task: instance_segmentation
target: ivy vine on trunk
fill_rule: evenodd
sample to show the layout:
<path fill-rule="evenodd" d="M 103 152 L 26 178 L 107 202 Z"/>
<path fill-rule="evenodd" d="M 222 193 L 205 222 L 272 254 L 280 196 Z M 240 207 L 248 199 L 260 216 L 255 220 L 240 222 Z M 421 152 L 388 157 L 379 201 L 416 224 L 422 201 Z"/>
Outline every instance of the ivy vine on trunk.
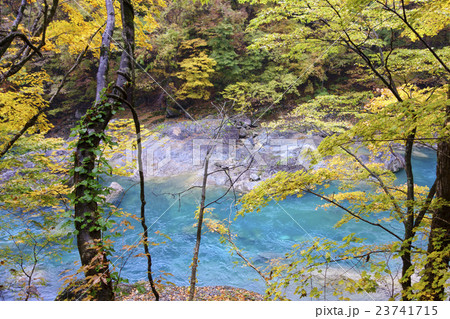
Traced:
<path fill-rule="evenodd" d="M 101 208 L 98 203 L 102 201 L 100 196 L 104 194 L 104 188 L 98 182 L 97 178 L 100 172 L 98 168 L 98 158 L 101 153 L 99 148 L 102 141 L 107 141 L 105 131 L 110 120 L 121 104 L 115 97 L 127 100 L 126 91 L 132 81 L 132 70 L 134 43 L 135 39 L 133 7 L 130 0 L 120 0 L 123 30 L 122 35 L 124 43 L 119 68 L 115 85 L 110 88 L 112 97 L 105 97 L 88 110 L 78 128 L 79 137 L 75 150 L 74 186 L 75 225 L 77 232 L 77 245 L 83 269 L 89 286 L 88 291 L 91 298 L 98 300 L 114 300 L 107 250 L 102 239 L 102 234 L 106 227 L 102 224 Z M 112 19 L 110 14 L 107 19 Z"/>

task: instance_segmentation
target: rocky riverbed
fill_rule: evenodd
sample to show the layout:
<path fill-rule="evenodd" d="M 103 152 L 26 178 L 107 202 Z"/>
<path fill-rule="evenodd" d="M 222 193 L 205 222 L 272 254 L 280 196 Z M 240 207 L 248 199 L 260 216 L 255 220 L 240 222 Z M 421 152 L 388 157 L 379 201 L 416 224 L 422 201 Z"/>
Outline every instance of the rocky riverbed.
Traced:
<path fill-rule="evenodd" d="M 163 125 L 159 125 L 160 129 L 155 134 L 143 139 L 143 154 L 144 174 L 147 181 L 153 178 L 168 178 L 178 176 L 185 176 L 186 185 L 200 186 L 202 180 L 204 163 L 208 148 L 212 148 L 212 155 L 209 162 L 209 168 L 208 185 L 228 187 L 232 184 L 237 192 L 248 192 L 261 182 L 269 178 L 279 171 L 288 171 L 309 170 L 324 166 L 322 161 L 312 166 L 309 154 L 317 149 L 324 137 L 306 132 L 288 131 L 279 131 L 253 125 L 248 118 L 240 118 L 220 128 L 221 119 L 206 118 L 201 120 L 194 121 L 168 122 Z M 365 162 L 375 161 L 384 164 L 387 169 L 396 172 L 404 167 L 403 157 L 398 154 L 393 154 L 372 156 L 361 154 L 360 158 Z M 120 167 L 136 158 L 136 148 L 114 153 L 108 160 L 113 167 Z M 21 167 L 34 167 L 34 163 L 29 161 L 31 157 L 27 154 L 17 158 L 18 166 L 0 172 L 0 181 L 6 181 L 16 174 L 17 170 Z M 65 162 L 70 160 L 70 151 L 62 149 L 57 151 L 46 151 L 44 155 L 58 162 Z M 116 183 L 112 186 L 114 194 L 107 199 L 111 201 L 121 193 L 121 187 Z M 135 169 L 130 172 L 134 179 L 138 180 L 138 171 Z M 130 135 L 129 139 L 134 140 L 134 136 Z"/>
<path fill-rule="evenodd" d="M 237 192 L 247 192 L 279 171 L 289 171 L 308 170 L 323 166 L 323 161 L 313 166 L 309 154 L 317 149 L 323 137 L 306 132 L 286 131 L 278 131 L 263 127 L 254 127 L 249 119 L 243 118 L 236 120 L 232 123 L 221 128 L 219 119 L 208 118 L 203 120 L 178 122 L 165 125 L 158 133 L 151 136 L 143 141 L 143 154 L 144 174 L 146 179 L 186 175 L 186 182 L 192 185 L 200 185 L 204 171 L 203 167 L 208 148 L 212 148 L 212 155 L 209 162 L 209 168 L 208 185 L 229 187 L 232 182 Z M 404 164 L 403 158 L 397 154 L 390 154 L 386 157 L 379 153 L 378 157 L 372 157 L 372 161 L 384 163 L 385 167 L 395 172 L 403 168 Z M 115 154 L 110 160 L 111 165 L 120 167 L 137 155 L 135 150 L 130 150 L 122 154 Z M 371 160 L 368 155 L 362 155 L 362 159 L 367 162 Z M 138 179 L 138 172 L 134 171 L 134 178 Z"/>

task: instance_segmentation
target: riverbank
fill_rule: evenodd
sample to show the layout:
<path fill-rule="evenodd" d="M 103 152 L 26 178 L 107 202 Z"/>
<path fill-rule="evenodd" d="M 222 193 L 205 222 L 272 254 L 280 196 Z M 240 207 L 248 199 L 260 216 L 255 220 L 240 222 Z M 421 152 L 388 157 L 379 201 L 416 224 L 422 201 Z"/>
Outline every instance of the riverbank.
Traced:
<path fill-rule="evenodd" d="M 324 166 L 325 162 L 318 158 L 315 162 L 314 154 L 324 137 L 304 129 L 299 131 L 273 129 L 264 125 L 254 125 L 250 119 L 243 117 L 234 119 L 223 126 L 220 119 L 208 117 L 200 120 L 192 121 L 171 122 L 148 128 L 153 133 L 143 138 L 142 144 L 143 156 L 143 169 L 146 180 L 157 178 L 169 178 L 183 175 L 192 177 L 192 186 L 200 186 L 204 172 L 204 166 L 207 150 L 211 148 L 211 156 L 209 160 L 208 181 L 208 186 L 233 187 L 235 191 L 242 193 L 248 192 L 262 182 L 280 171 L 292 172 L 313 170 Z M 404 166 L 403 157 L 398 154 L 372 154 L 361 154 L 361 160 L 366 163 L 373 162 L 384 164 L 385 168 L 394 172 L 401 170 Z M 108 159 L 112 167 L 119 169 L 124 168 L 136 159 L 136 149 L 132 147 L 112 154 Z M 137 169 L 128 169 L 129 174 L 137 181 L 139 177 Z M 120 143 L 131 143 L 135 136 L 129 135 L 128 140 L 121 140 Z"/>
<path fill-rule="evenodd" d="M 204 287 L 196 287 L 195 301 L 260 301 L 264 300 L 263 295 L 245 289 L 228 286 L 208 286 Z M 155 299 L 151 291 L 148 283 L 140 282 L 130 285 L 121 285 L 120 291 L 116 296 L 116 301 L 154 301 Z M 184 286 L 164 285 L 159 285 L 158 292 L 160 295 L 160 301 L 187 301 L 189 296 L 189 287 Z"/>
<path fill-rule="evenodd" d="M 147 134 L 142 136 L 143 164 L 145 180 L 154 180 L 186 176 L 189 186 L 197 187 L 201 185 L 207 149 L 211 148 L 207 186 L 232 187 L 237 193 L 247 193 L 263 181 L 268 179 L 280 171 L 292 172 L 313 170 L 327 165 L 322 159 L 313 157 L 324 137 L 305 128 L 299 131 L 291 130 L 273 129 L 264 125 L 254 125 L 250 119 L 243 117 L 238 117 L 221 127 L 221 119 L 207 117 L 200 120 L 169 121 L 162 124 L 146 126 Z M 136 164 L 137 150 L 134 144 L 135 135 L 127 128 L 119 137 L 115 136 L 118 146 L 109 152 L 106 157 L 112 167 L 122 175 L 127 175 L 137 182 L 139 176 Z M 404 160 L 400 149 L 391 154 L 374 154 L 363 150 L 359 155 L 362 162 L 383 164 L 386 169 L 396 173 L 404 168 Z M 36 165 L 30 159 L 34 152 L 15 157 L 17 165 L 8 169 L 0 171 L 0 184 L 15 175 L 21 167 L 32 168 Z M 41 154 L 52 161 L 67 168 L 71 167 L 71 150 L 67 149 L 69 140 L 63 147 L 57 150 L 48 150 Z M 125 125 L 126 120 L 120 119 L 111 121 L 110 128 Z"/>

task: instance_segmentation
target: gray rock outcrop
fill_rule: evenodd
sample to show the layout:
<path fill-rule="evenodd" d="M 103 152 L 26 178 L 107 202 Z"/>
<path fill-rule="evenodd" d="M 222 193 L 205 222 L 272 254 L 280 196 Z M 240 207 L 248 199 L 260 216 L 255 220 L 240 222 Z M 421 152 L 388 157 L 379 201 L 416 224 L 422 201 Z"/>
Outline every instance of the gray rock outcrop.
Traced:
<path fill-rule="evenodd" d="M 105 197 L 106 202 L 114 204 L 116 202 L 121 199 L 122 195 L 123 195 L 124 191 L 123 187 L 118 183 L 117 182 L 113 182 L 107 187 L 110 189 L 110 193 Z"/>
<path fill-rule="evenodd" d="M 326 166 L 326 161 L 317 161 L 312 166 L 312 158 L 323 137 L 296 131 L 278 131 L 265 128 L 255 128 L 249 119 L 241 118 L 223 127 L 218 138 L 213 138 L 216 134 L 220 124 L 220 120 L 209 117 L 203 120 L 178 122 L 165 126 L 159 133 L 150 137 L 143 142 L 144 160 L 144 172 L 146 178 L 179 176 L 185 174 L 192 174 L 196 186 L 200 185 L 204 161 L 208 149 L 212 147 L 212 155 L 210 160 L 208 184 L 218 186 L 229 187 L 232 183 L 237 191 L 247 192 L 263 181 L 280 171 L 294 172 L 301 170 L 312 170 Z M 390 152 L 386 154 L 382 152 L 378 154 L 361 154 L 357 155 L 366 163 L 383 163 L 386 169 L 396 172 L 405 167 L 404 158 L 399 154 Z M 121 165 L 125 160 L 121 154 L 112 156 L 110 165 Z M 126 155 L 130 161 L 135 155 L 135 151 L 131 151 Z M 135 178 L 139 176 L 136 171 Z"/>
<path fill-rule="evenodd" d="M 178 176 L 189 173 L 198 177 L 198 185 L 201 180 L 204 161 L 208 149 L 212 147 L 212 155 L 210 161 L 208 184 L 219 186 L 229 187 L 232 181 L 238 191 L 246 192 L 281 170 L 293 171 L 306 169 L 309 164 L 309 160 L 305 154 L 307 150 L 315 150 L 321 139 L 298 132 L 278 132 L 263 128 L 255 129 L 250 120 L 245 118 L 237 119 L 235 124 L 223 126 L 218 138 L 211 138 L 216 135 L 221 120 L 208 118 L 203 120 L 195 122 L 188 121 L 175 123 L 166 126 L 157 134 L 150 137 L 143 142 L 143 151 L 144 173 L 146 178 Z M 130 150 L 125 156 L 116 154 L 110 160 L 110 164 L 121 166 L 126 160 L 130 161 L 136 154 L 135 150 Z"/>

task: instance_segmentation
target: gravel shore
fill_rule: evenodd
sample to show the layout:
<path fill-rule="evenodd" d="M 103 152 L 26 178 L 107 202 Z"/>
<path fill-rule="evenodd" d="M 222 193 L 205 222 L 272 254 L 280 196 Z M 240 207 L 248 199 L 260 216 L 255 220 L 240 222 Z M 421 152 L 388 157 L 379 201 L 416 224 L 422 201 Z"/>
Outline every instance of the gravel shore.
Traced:
<path fill-rule="evenodd" d="M 195 301 L 260 301 L 264 300 L 264 296 L 258 293 L 239 288 L 227 286 L 209 286 L 205 287 L 197 287 L 196 292 Z M 121 301 L 154 301 L 155 299 L 149 288 L 150 288 L 148 284 L 142 284 L 138 289 L 136 285 L 125 285 L 121 287 L 121 292 L 116 295 L 116 300 Z M 189 287 L 183 286 L 164 285 L 157 288 L 160 297 L 160 301 L 187 301 L 189 294 Z"/>

